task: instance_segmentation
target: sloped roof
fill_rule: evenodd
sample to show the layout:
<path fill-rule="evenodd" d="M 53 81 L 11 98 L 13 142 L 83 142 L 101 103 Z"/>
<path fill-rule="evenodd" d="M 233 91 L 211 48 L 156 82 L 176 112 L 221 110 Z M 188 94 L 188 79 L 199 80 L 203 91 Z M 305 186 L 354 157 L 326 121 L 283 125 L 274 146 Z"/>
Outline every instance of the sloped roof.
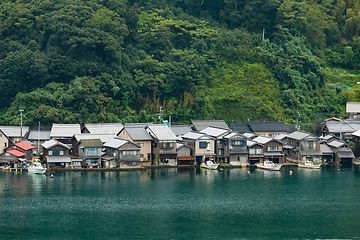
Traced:
<path fill-rule="evenodd" d="M 36 148 L 35 147 L 23 141 L 16 143 L 13 145 L 17 146 L 26 151 L 32 149 Z"/>
<path fill-rule="evenodd" d="M 46 149 L 48 149 L 54 147 L 54 146 L 59 145 L 65 148 L 70 149 L 72 148 L 70 147 L 69 146 L 58 141 L 54 139 L 51 139 L 51 140 L 44 142 L 41 146 Z"/>
<path fill-rule="evenodd" d="M 30 128 L 29 126 L 23 126 L 21 130 L 21 127 L 22 126 L 0 126 L 0 129 L 9 137 L 26 137 L 24 136 L 29 132 Z M 22 136 L 21 136 L 21 132 L 22 130 Z"/>
<path fill-rule="evenodd" d="M 175 126 L 171 126 L 171 129 L 176 136 L 184 135 L 185 134 L 192 131 L 191 127 L 187 125 L 173 125 Z"/>
<path fill-rule="evenodd" d="M 127 132 L 133 141 L 151 141 L 152 139 L 151 137 L 145 129 L 145 128 L 141 126 L 139 127 L 132 126 L 134 127 L 125 127 L 126 132 Z"/>
<path fill-rule="evenodd" d="M 230 131 L 230 129 L 219 128 L 217 127 L 212 126 L 208 127 L 200 131 L 201 133 L 205 133 L 206 134 L 213 137 L 218 137 Z"/>
<path fill-rule="evenodd" d="M 320 151 L 324 154 L 332 154 L 335 152 L 325 144 L 320 144 Z"/>
<path fill-rule="evenodd" d="M 31 140 L 39 140 L 37 139 L 42 140 L 49 140 L 52 138 L 50 137 L 51 131 L 30 131 L 30 133 L 28 139 Z"/>
<path fill-rule="evenodd" d="M 234 131 L 241 133 L 248 133 L 252 132 L 251 128 L 246 124 L 231 124 L 229 125 L 230 129 L 232 129 Z"/>
<path fill-rule="evenodd" d="M 52 127 L 50 137 L 54 138 L 59 137 L 71 137 L 75 135 L 76 134 L 81 134 L 81 129 L 79 124 L 53 124 Z"/>
<path fill-rule="evenodd" d="M 337 148 L 342 146 L 346 144 L 345 143 L 341 141 L 335 140 L 333 141 L 332 141 L 326 144 L 328 145 L 328 146 Z"/>
<path fill-rule="evenodd" d="M 308 136 L 312 135 L 311 134 L 306 132 L 301 131 L 297 131 L 295 132 L 294 132 L 288 135 L 287 137 L 293 139 L 297 140 L 301 140 L 307 137 Z"/>
<path fill-rule="evenodd" d="M 346 105 L 346 113 L 360 113 L 360 102 L 347 102 Z"/>
<path fill-rule="evenodd" d="M 206 128 L 210 126 L 218 127 L 222 128 L 229 129 L 229 128 L 225 121 L 223 120 L 192 120 L 191 123 L 195 129 L 197 131 L 201 131 Z"/>
<path fill-rule="evenodd" d="M 195 140 L 201 138 L 201 137 L 206 135 L 207 134 L 196 132 L 189 132 L 185 134 L 182 137 L 182 138 Z"/>
<path fill-rule="evenodd" d="M 259 136 L 257 137 L 253 139 L 251 139 L 255 142 L 261 143 L 262 144 L 266 144 L 266 143 L 271 141 L 275 139 L 272 138 L 263 136 Z"/>
<path fill-rule="evenodd" d="M 351 134 L 354 136 L 360 137 L 360 130 L 356 131 Z"/>
<path fill-rule="evenodd" d="M 237 135 L 239 135 L 243 138 L 245 137 L 243 136 L 237 132 L 232 132 L 228 134 L 223 137 L 224 139 L 228 139 L 233 137 Z"/>
<path fill-rule="evenodd" d="M 286 126 L 284 122 L 249 122 L 248 124 L 252 131 L 255 132 L 287 132 L 289 131 L 287 126 Z"/>
<path fill-rule="evenodd" d="M 346 120 L 338 122 L 336 121 L 329 121 L 325 122 L 325 124 L 327 128 L 330 133 L 352 133 L 356 131 L 360 130 L 360 123 L 359 121 L 355 121 Z"/>
<path fill-rule="evenodd" d="M 116 138 L 114 139 L 113 139 L 109 141 L 104 144 L 105 147 L 116 148 L 118 148 L 131 141 L 128 140 Z"/>
<path fill-rule="evenodd" d="M 117 136 L 110 134 L 97 134 L 83 133 L 81 134 L 75 134 L 74 136 L 75 138 L 78 142 L 83 139 L 99 139 L 104 143 L 109 141 L 115 138 Z"/>
<path fill-rule="evenodd" d="M 12 154 L 16 156 L 17 157 L 25 156 L 26 154 L 25 153 L 21 151 L 16 149 L 14 149 L 7 151 L 7 152 Z"/>
<path fill-rule="evenodd" d="M 150 132 L 150 134 L 154 136 L 157 139 L 161 141 L 175 141 L 179 139 L 176 136 L 167 125 L 163 124 L 153 124 L 155 125 L 150 125 L 146 127 Z"/>
<path fill-rule="evenodd" d="M 337 154 L 339 158 L 355 158 L 355 157 L 352 151 L 350 150 L 345 150 L 343 151 L 339 151 L 335 154 Z"/>
<path fill-rule="evenodd" d="M 280 134 L 273 138 L 280 141 L 284 139 L 284 138 L 288 136 L 288 134 L 287 134 L 281 133 L 283 134 Z"/>
<path fill-rule="evenodd" d="M 68 156 L 46 156 L 47 160 L 48 163 L 53 162 L 65 162 L 69 163 L 71 162 L 71 158 Z"/>
<path fill-rule="evenodd" d="M 84 128 L 85 127 L 91 134 L 110 134 L 115 135 L 120 132 L 123 128 L 123 125 L 120 123 L 92 123 L 90 124 L 85 124 Z"/>
<path fill-rule="evenodd" d="M 262 146 L 262 144 L 254 141 L 249 141 L 248 139 L 247 144 L 248 145 L 246 146 L 251 147 L 255 145 L 259 145 Z"/>
<path fill-rule="evenodd" d="M 102 147 L 104 146 L 101 140 L 99 139 L 81 139 L 80 141 L 83 145 L 85 147 Z"/>
<path fill-rule="evenodd" d="M 125 122 L 124 127 L 142 127 L 144 128 L 149 125 L 154 125 L 154 123 L 126 123 Z"/>

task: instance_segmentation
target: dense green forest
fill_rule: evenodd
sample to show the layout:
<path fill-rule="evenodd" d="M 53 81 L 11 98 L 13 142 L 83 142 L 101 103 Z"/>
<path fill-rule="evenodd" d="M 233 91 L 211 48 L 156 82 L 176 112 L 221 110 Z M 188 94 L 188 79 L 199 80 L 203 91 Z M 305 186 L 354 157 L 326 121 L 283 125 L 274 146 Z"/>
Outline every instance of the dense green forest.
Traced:
<path fill-rule="evenodd" d="M 155 121 L 160 107 L 164 109 L 165 116 L 170 115 L 175 123 L 188 123 L 190 119 L 224 119 L 228 122 L 270 120 L 292 123 L 299 111 L 303 122 L 313 122 L 315 112 L 344 112 L 346 101 L 359 101 L 360 89 L 355 85 L 360 79 L 360 2 L 355 0 L 102 0 L 0 0 L 0 124 L 19 124 L 18 109 L 24 109 L 24 124 L 51 123 L 132 122 L 144 122 Z"/>

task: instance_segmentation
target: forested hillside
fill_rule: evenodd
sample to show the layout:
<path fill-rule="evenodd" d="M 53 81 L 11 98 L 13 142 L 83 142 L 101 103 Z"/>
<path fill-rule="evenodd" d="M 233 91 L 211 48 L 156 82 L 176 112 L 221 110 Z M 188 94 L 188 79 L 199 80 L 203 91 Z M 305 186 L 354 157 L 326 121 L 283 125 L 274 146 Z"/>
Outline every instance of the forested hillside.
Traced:
<path fill-rule="evenodd" d="M 312 121 L 316 112 L 343 112 L 346 101 L 359 101 L 360 91 L 355 86 L 360 79 L 360 2 L 356 0 L 218 0 L 66 0 L 0 0 L 0 124 L 19 124 L 18 109 L 24 109 L 24 124 L 35 125 L 39 120 L 43 123 L 143 122 L 155 121 L 160 105 L 176 123 L 187 123 L 191 119 L 224 119 L 229 122 L 243 121 L 270 120 L 292 122 L 300 111 L 303 123 Z"/>

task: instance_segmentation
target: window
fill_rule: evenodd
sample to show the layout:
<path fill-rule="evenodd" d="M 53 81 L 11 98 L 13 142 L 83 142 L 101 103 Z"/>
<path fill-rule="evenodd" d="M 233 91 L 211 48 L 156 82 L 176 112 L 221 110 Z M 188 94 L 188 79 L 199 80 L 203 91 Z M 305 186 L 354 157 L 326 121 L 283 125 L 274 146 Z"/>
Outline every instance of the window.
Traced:
<path fill-rule="evenodd" d="M 144 143 L 137 143 L 138 146 L 143 147 L 144 145 Z"/>
<path fill-rule="evenodd" d="M 316 148 L 316 142 L 311 142 L 307 143 L 309 144 L 309 150 L 315 150 Z"/>
<path fill-rule="evenodd" d="M 143 158 L 144 156 L 144 154 L 140 154 L 140 157 Z"/>
<path fill-rule="evenodd" d="M 267 151 L 270 151 L 268 152 L 273 151 L 278 151 L 278 146 L 268 146 L 267 149 Z"/>
<path fill-rule="evenodd" d="M 233 140 L 232 143 L 233 146 L 245 146 L 246 145 L 246 141 L 244 140 Z"/>
<path fill-rule="evenodd" d="M 163 142 L 161 143 L 160 144 L 160 148 L 164 149 L 169 148 L 173 148 L 174 147 L 174 143 L 172 142 Z"/>
<path fill-rule="evenodd" d="M 207 147 L 207 142 L 206 141 L 203 141 L 199 142 L 199 148 L 202 148 L 203 149 Z"/>
<path fill-rule="evenodd" d="M 250 149 L 249 152 L 251 154 L 262 154 L 263 152 L 263 150 L 261 149 Z"/>
<path fill-rule="evenodd" d="M 7 147 L 7 143 L 5 141 L 4 145 L 5 149 Z"/>
<path fill-rule="evenodd" d="M 129 156 L 133 157 L 137 156 L 137 152 L 139 151 L 122 151 L 122 155 L 125 156 Z"/>
<path fill-rule="evenodd" d="M 87 151 L 88 154 L 96 154 L 97 153 L 97 149 L 95 148 L 88 148 Z"/>
<path fill-rule="evenodd" d="M 81 148 L 81 152 L 84 152 L 84 148 Z"/>
<path fill-rule="evenodd" d="M 219 149 L 218 151 L 218 155 L 224 155 L 224 149 Z"/>
<path fill-rule="evenodd" d="M 217 142 L 217 144 L 223 144 L 225 142 L 221 139 L 218 139 Z"/>
<path fill-rule="evenodd" d="M 51 155 L 56 156 L 60 156 L 64 155 L 64 150 L 49 150 L 48 154 L 51 156 Z"/>

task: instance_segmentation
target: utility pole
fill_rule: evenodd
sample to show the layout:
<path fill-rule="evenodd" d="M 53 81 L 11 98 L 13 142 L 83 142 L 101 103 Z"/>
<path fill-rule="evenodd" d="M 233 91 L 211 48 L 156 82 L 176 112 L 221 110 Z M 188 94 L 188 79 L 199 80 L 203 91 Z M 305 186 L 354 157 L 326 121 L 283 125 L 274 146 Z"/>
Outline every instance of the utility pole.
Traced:
<path fill-rule="evenodd" d="M 21 119 L 20 134 L 21 140 L 23 140 L 22 127 L 23 115 L 23 111 L 25 110 L 21 109 L 19 110 Z"/>

